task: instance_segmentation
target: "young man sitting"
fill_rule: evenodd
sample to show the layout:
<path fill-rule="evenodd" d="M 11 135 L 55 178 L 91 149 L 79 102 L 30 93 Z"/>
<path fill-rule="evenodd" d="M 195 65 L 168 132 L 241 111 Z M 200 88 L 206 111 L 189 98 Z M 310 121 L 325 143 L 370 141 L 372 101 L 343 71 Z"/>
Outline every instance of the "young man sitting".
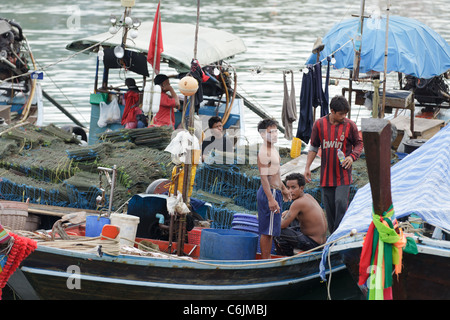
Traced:
<path fill-rule="evenodd" d="M 304 193 L 305 177 L 299 173 L 293 173 L 286 177 L 285 183 L 293 201 L 288 211 L 284 211 L 282 215 L 281 226 L 281 235 L 275 238 L 275 242 L 278 254 L 283 255 L 294 255 L 294 249 L 299 249 L 303 251 L 307 251 L 325 243 L 326 241 L 327 224 L 323 210 L 319 204 L 310 194 Z"/>
<path fill-rule="evenodd" d="M 209 154 L 213 150 L 224 153 L 228 153 L 225 160 L 231 161 L 225 163 L 233 163 L 233 142 L 224 134 L 223 130 L 223 126 L 222 119 L 217 116 L 212 116 L 208 121 L 209 130 L 206 131 L 207 135 L 204 140 L 202 144 L 202 161 L 205 161 Z M 218 157 L 216 162 L 222 164 L 224 159 Z"/>

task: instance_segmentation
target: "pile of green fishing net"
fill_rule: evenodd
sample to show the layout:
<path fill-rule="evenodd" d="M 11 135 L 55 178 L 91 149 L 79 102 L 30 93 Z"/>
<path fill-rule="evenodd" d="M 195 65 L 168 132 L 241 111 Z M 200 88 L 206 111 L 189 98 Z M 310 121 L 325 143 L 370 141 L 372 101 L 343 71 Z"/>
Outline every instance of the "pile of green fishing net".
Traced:
<path fill-rule="evenodd" d="M 100 177 L 97 168 L 102 167 L 112 168 L 115 164 L 117 168 L 117 179 L 114 196 L 113 206 L 117 208 L 134 194 L 144 192 L 150 183 L 157 179 L 170 177 L 172 166 L 170 154 L 162 151 L 170 141 L 171 131 L 166 128 L 150 128 L 129 130 L 125 129 L 111 134 L 104 134 L 100 143 L 89 146 L 82 146 L 77 138 L 70 133 L 51 125 L 39 127 L 28 124 L 14 128 L 5 128 L 0 138 L 0 172 L 2 180 L 0 184 L 0 198 L 8 200 L 22 201 L 28 198 L 34 203 L 90 209 L 97 209 L 95 200 L 102 192 L 99 187 L 100 183 Z M 105 190 L 106 197 L 111 193 L 105 177 L 103 177 L 102 186 Z"/>
<path fill-rule="evenodd" d="M 160 127 L 137 129 L 127 129 L 104 133 L 99 137 L 101 142 L 91 146 L 83 145 L 74 135 L 52 125 L 38 127 L 28 124 L 15 127 L 4 127 L 0 134 L 0 199 L 22 201 L 29 199 L 32 203 L 88 209 L 99 209 L 96 199 L 103 194 L 106 200 L 103 204 L 106 208 L 109 203 L 110 187 L 105 177 L 99 175 L 97 167 L 117 168 L 117 176 L 114 195 L 113 208 L 117 209 L 135 194 L 144 193 L 149 185 L 158 178 L 171 179 L 173 166 L 170 153 L 163 150 L 170 143 L 172 128 Z M 260 185 L 260 180 L 256 159 L 259 145 L 243 147 L 233 155 L 233 163 L 217 164 L 204 163 L 198 166 L 195 180 L 193 196 L 213 204 L 211 219 L 216 220 L 218 227 L 230 227 L 233 214 L 237 212 L 256 214 L 256 193 Z M 364 157 L 353 164 L 353 174 L 354 184 L 351 195 L 368 182 Z M 320 169 L 312 172 L 312 182 L 305 187 L 305 191 L 313 195 L 321 204 Z M 289 148 L 280 148 L 281 166 L 291 160 Z"/>

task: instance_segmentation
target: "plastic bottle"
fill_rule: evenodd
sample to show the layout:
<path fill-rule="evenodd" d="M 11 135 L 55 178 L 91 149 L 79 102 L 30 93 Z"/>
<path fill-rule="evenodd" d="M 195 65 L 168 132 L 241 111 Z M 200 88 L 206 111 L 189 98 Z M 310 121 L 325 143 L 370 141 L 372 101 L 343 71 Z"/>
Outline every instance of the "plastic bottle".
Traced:
<path fill-rule="evenodd" d="M 161 93 L 161 89 L 159 85 L 154 85 L 153 88 L 151 83 L 147 83 L 145 86 L 144 90 L 143 105 L 142 109 L 145 114 L 148 114 L 151 109 L 152 113 L 157 113 L 159 109 L 160 99 Z M 152 104 L 150 107 L 150 99 L 151 101 L 152 99 Z M 151 99 L 151 95 L 153 95 L 153 98 Z"/>
<path fill-rule="evenodd" d="M 345 160 L 345 156 L 343 152 L 342 153 L 341 149 L 338 149 L 337 152 L 338 157 L 341 164 L 341 166 L 344 160 Z"/>

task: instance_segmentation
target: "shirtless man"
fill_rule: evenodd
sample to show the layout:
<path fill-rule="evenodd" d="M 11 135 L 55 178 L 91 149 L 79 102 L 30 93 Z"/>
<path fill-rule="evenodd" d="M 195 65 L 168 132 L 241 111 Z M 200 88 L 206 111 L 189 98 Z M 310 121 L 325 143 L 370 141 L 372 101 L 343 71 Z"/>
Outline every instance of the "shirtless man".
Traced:
<path fill-rule="evenodd" d="M 264 119 L 258 125 L 258 130 L 263 140 L 263 143 L 260 148 L 257 159 L 258 167 L 261 179 L 261 186 L 257 193 L 258 220 L 259 225 L 261 256 L 264 259 L 269 259 L 271 254 L 272 242 L 273 236 L 280 236 L 281 211 L 283 200 L 288 200 L 289 196 L 288 191 L 281 180 L 280 169 L 280 156 L 275 146 L 278 134 L 276 121 L 271 119 Z"/>
<path fill-rule="evenodd" d="M 292 255 L 294 248 L 299 249 L 304 251 L 312 249 L 326 242 L 327 223 L 322 209 L 319 204 L 310 194 L 304 193 L 305 177 L 299 173 L 294 173 L 287 176 L 285 182 L 293 201 L 288 211 L 284 211 L 282 215 L 281 228 L 281 236 L 275 239 L 278 254 L 285 255 Z"/>

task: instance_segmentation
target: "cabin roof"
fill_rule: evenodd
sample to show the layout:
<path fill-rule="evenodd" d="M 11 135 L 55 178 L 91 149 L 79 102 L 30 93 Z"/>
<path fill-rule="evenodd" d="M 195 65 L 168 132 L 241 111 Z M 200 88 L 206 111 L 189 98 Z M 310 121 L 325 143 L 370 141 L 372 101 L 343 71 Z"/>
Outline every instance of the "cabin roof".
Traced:
<path fill-rule="evenodd" d="M 161 55 L 161 60 L 173 67 L 179 72 L 185 72 L 190 70 L 191 61 L 194 55 L 195 31 L 196 26 L 191 24 L 162 22 L 162 26 L 163 46 L 164 50 Z M 197 58 L 201 66 L 203 66 L 232 57 L 235 55 L 246 51 L 246 47 L 241 38 L 228 32 L 212 28 L 203 27 L 199 27 L 198 35 Z M 122 30 L 113 35 L 107 32 L 74 41 L 67 45 L 66 49 L 74 51 L 80 51 L 86 49 L 95 44 L 101 42 L 102 47 L 113 47 L 121 44 L 122 38 Z M 149 44 L 153 25 L 153 21 L 148 21 L 142 23 L 138 30 L 138 34 L 137 38 L 133 39 L 128 38 L 126 42 L 126 49 L 144 53 L 148 52 Z M 95 52 L 99 49 L 96 46 L 86 52 Z"/>

